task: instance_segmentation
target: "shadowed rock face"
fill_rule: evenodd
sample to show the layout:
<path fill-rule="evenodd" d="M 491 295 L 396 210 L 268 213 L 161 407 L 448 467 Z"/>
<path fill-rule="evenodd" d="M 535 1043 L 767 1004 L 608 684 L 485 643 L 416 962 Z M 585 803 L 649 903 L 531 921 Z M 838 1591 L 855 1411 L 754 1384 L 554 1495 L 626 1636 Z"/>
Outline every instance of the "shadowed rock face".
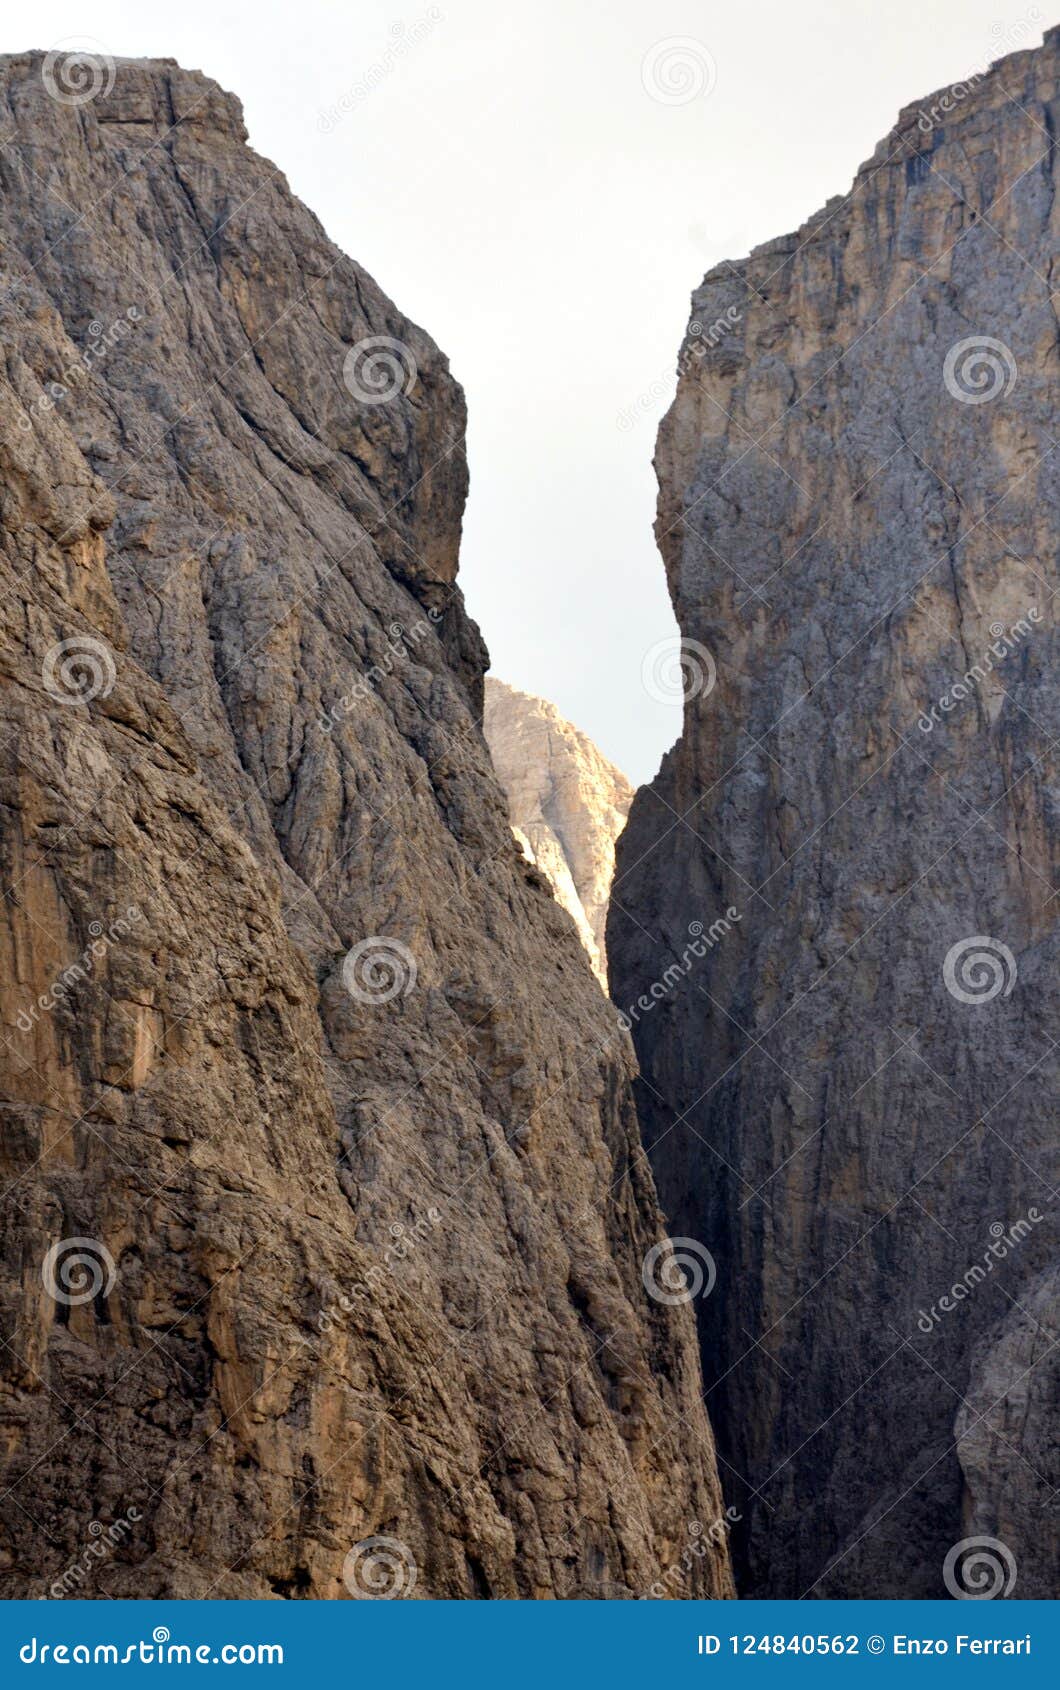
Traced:
<path fill-rule="evenodd" d="M 690 677 L 683 734 L 654 787 L 639 791 L 620 848 L 607 939 L 614 999 L 626 1005 L 672 968 L 668 987 L 633 1027 L 644 1076 L 642 1118 L 671 1231 L 701 1241 L 717 1259 L 717 1287 L 698 1304 L 707 1399 L 731 1496 L 745 1506 L 736 1582 L 750 1595 L 940 1596 L 952 1546 L 977 1534 L 1000 1539 L 1018 1567 L 1017 1597 L 1057 1594 L 1057 1412 L 1056 1191 L 1058 828 L 1057 553 L 1060 512 L 1057 297 L 1051 292 L 1060 222 L 1054 138 L 1060 113 L 1060 43 L 1054 31 L 1039 51 L 1015 53 L 972 87 L 910 107 L 842 198 L 796 233 L 709 275 L 695 295 L 676 400 L 658 436 L 659 538 Z M 741 919 L 687 957 L 689 924 L 709 925 L 731 904 Z"/>
<path fill-rule="evenodd" d="M 429 1597 L 638 1595 L 676 1564 L 666 1595 L 728 1592 L 725 1546 L 703 1532 L 721 1513 L 690 1313 L 646 1297 L 641 1262 L 661 1230 L 630 1091 L 631 1060 L 567 920 L 516 848 L 478 724 L 485 651 L 454 584 L 465 482 L 463 397 L 439 351 L 325 235 L 271 166 L 246 149 L 239 104 L 203 77 L 166 62 L 119 62 L 93 100 L 50 96 L 39 54 L 0 67 L 3 370 L 0 374 L 3 922 L 0 926 L 2 1261 L 3 1592 L 7 1595 L 337 1597 L 366 1582 L 363 1539 L 398 1540 L 374 1575 Z M 107 1527 L 106 1553 L 82 1572 L 93 1520 Z"/>
<path fill-rule="evenodd" d="M 551 702 L 516 690 L 491 676 L 486 679 L 484 729 L 498 776 L 507 797 L 511 820 L 529 858 L 550 879 L 557 899 L 573 918 L 596 974 L 606 988 L 605 930 L 608 900 L 614 872 L 614 844 L 626 821 L 634 790 L 619 769 L 607 760 L 589 737 L 566 720 Z"/>

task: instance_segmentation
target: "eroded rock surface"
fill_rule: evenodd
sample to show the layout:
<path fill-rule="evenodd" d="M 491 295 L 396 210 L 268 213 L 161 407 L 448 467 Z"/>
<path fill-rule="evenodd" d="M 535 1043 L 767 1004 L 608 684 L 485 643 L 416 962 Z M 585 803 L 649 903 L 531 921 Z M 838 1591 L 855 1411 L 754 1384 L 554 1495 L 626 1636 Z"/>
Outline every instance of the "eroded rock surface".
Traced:
<path fill-rule="evenodd" d="M 341 1597 L 364 1576 L 363 1539 L 395 1539 L 388 1573 L 416 1597 L 641 1595 L 721 1511 L 689 1312 L 647 1298 L 640 1267 L 661 1226 L 629 1089 L 632 1062 L 566 918 L 515 846 L 478 723 L 485 650 L 454 585 L 466 477 L 463 397 L 440 352 L 323 233 L 274 168 L 247 149 L 238 101 L 171 62 L 118 62 L 93 98 L 54 98 L 36 53 L 0 66 L 3 369 L 0 378 L 3 675 L 2 1264 L 3 1591 L 7 1595 Z M 721 1594 L 729 1588 L 725 1546 L 714 1539 L 666 1594 Z"/>
<path fill-rule="evenodd" d="M 1057 1404 L 1060 1400 L 1060 1268 L 1055 1263 L 1039 1276 L 1020 1283 L 1019 1298 L 973 1354 L 966 1402 L 958 1409 L 956 1428 L 962 1476 L 963 1530 L 965 1538 L 989 1536 L 1007 1543 L 1027 1543 L 1056 1536 L 1058 1516 L 1056 1486 L 1058 1467 Z M 1056 1599 L 1055 1565 L 1048 1553 L 1023 1556 L 1012 1593 L 1022 1598 Z"/>
<path fill-rule="evenodd" d="M 683 734 L 654 787 L 638 793 L 621 845 L 607 940 L 615 1000 L 624 1005 L 666 980 L 633 1029 L 645 1077 L 642 1114 L 671 1231 L 699 1241 L 717 1260 L 717 1286 L 698 1303 L 707 1395 L 727 1487 L 744 1510 L 737 1585 L 753 1595 L 942 1596 L 949 1550 L 976 1531 L 1003 1539 L 1020 1572 L 1014 1594 L 1057 1594 L 1055 1281 L 1042 1278 L 1056 1251 L 1058 736 L 1057 536 L 1060 531 L 1057 125 L 1060 115 L 1060 38 L 1053 31 L 1040 49 L 1013 54 L 983 78 L 910 106 L 842 197 L 795 233 L 709 275 L 694 295 L 677 396 L 658 437 L 659 538 L 691 678 Z M 689 925 L 710 926 L 731 905 L 741 919 L 690 953 Z"/>
<path fill-rule="evenodd" d="M 507 797 L 512 825 L 529 859 L 550 879 L 558 901 L 573 918 L 596 974 L 607 988 L 605 937 L 607 909 L 614 869 L 615 843 L 627 819 L 633 790 L 623 773 L 601 753 L 592 740 L 564 718 L 551 702 L 520 691 L 490 676 L 486 678 L 484 730 L 494 764 Z"/>

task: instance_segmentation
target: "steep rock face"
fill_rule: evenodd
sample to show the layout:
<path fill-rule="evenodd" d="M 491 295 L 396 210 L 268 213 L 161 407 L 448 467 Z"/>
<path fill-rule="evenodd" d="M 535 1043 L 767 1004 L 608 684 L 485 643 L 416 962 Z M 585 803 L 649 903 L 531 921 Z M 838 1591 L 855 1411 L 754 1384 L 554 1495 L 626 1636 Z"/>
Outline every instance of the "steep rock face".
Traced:
<path fill-rule="evenodd" d="M 34 53 L 1 63 L 4 370 L 0 373 L 3 922 L 0 926 L 2 1257 L 3 1592 L 7 1595 L 344 1597 L 393 1584 L 418 1597 L 639 1595 L 721 1510 L 690 1314 L 646 1297 L 641 1266 L 661 1227 L 629 1090 L 632 1063 L 565 918 L 514 845 L 477 720 L 485 652 L 454 585 L 465 482 L 463 397 L 438 349 L 329 241 L 271 166 L 247 150 L 237 101 L 168 61 L 100 66 L 95 97 L 48 85 L 50 66 Z M 729 1590 L 725 1546 L 716 1533 L 667 1595 Z"/>
<path fill-rule="evenodd" d="M 626 822 L 634 791 L 624 775 L 599 750 L 592 740 L 566 720 L 551 702 L 522 692 L 490 676 L 485 683 L 484 731 L 498 777 L 507 796 L 511 822 L 530 859 L 550 878 L 558 900 L 573 918 L 596 974 L 607 988 L 605 938 L 607 908 L 614 871 L 615 842 Z"/>
<path fill-rule="evenodd" d="M 1057 539 L 1060 517 L 1057 296 L 1050 289 L 1060 228 L 1055 139 L 1060 110 L 1060 41 L 1053 31 L 1042 46 L 906 110 L 852 187 L 795 234 L 710 273 L 694 296 L 676 400 L 659 432 L 657 533 L 684 642 L 684 732 L 654 787 L 638 792 L 621 846 L 607 938 L 614 998 L 623 1007 L 662 983 L 632 1024 L 644 1076 L 642 1119 L 671 1228 L 712 1251 L 717 1284 L 698 1304 L 706 1391 L 727 1487 L 745 1506 L 736 1582 L 747 1595 L 941 1596 L 953 1545 L 981 1531 L 1001 1539 L 1018 1568 L 1017 1595 L 1057 1594 L 1055 1280 L 1042 1277 L 1056 1249 L 1057 796 Z"/>

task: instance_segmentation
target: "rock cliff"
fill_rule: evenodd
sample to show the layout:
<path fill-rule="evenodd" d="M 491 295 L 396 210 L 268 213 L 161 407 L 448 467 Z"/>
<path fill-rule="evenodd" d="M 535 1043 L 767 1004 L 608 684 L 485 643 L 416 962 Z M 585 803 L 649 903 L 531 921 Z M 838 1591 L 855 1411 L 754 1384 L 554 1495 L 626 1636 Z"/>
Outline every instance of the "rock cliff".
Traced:
<path fill-rule="evenodd" d="M 488 677 L 485 686 L 484 730 L 496 771 L 508 799 L 510 819 L 529 859 L 550 879 L 557 899 L 574 920 L 598 978 L 607 989 L 605 930 L 609 895 L 614 872 L 615 843 L 627 819 L 634 791 L 620 770 L 605 757 L 591 739 L 566 720 L 552 704 Z"/>
<path fill-rule="evenodd" d="M 248 150 L 237 100 L 171 62 L 64 62 L 29 53 L 0 63 L 3 370 L 0 374 L 3 921 L 0 925 L 3 1473 L 2 1588 L 7 1596 L 566 1597 L 721 1594 L 731 1586 L 690 1311 L 648 1296 L 642 1268 L 662 1229 L 629 1089 L 633 1062 L 567 920 L 515 845 L 479 726 L 485 650 L 454 583 L 466 477 L 463 397 L 438 349 L 329 241 L 274 167 Z"/>
<path fill-rule="evenodd" d="M 607 937 L 614 999 L 628 1010 L 643 1071 L 642 1118 L 670 1227 L 712 1252 L 717 1279 L 698 1303 L 706 1392 L 728 1488 L 742 1509 L 736 1584 L 751 1595 L 942 1596 L 965 1577 L 1023 1597 L 1056 1596 L 1060 1312 L 1056 1303 L 1058 796 L 1058 583 L 1060 370 L 1056 277 L 1060 33 L 906 109 L 852 186 L 797 232 L 711 272 L 694 295 L 676 399 L 658 435 L 658 538 L 683 639 L 684 729 L 655 786 L 638 792 L 620 849 Z"/>

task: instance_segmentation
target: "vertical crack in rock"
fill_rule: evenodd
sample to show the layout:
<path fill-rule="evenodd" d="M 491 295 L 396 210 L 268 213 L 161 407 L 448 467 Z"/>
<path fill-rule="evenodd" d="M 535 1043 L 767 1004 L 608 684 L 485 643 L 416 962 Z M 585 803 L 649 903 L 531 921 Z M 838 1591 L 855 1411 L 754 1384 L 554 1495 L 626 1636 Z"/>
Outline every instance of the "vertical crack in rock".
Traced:
<path fill-rule="evenodd" d="M 690 1313 L 646 1296 L 641 1265 L 662 1229 L 631 1096 L 632 1058 L 569 925 L 516 849 L 479 726 L 485 651 L 455 584 L 465 484 L 464 399 L 440 351 L 329 241 L 274 168 L 247 149 L 237 100 L 171 62 L 118 61 L 94 98 L 54 99 L 32 53 L 0 64 L 3 367 L 0 376 L 3 921 L 0 925 L 3 1467 L 2 1587 L 7 1596 L 347 1597 L 364 1576 L 366 1539 L 397 1543 L 386 1564 L 407 1593 L 430 1597 L 639 1596 L 676 1565 L 662 1595 L 723 1595 L 731 1589 L 723 1534 L 704 1535 L 722 1512 Z"/>
<path fill-rule="evenodd" d="M 699 1241 L 717 1259 L 716 1289 L 698 1304 L 706 1391 L 728 1490 L 742 1511 L 737 1586 L 752 1596 L 942 1597 L 946 1558 L 956 1542 L 984 1533 L 1003 1542 L 1018 1566 L 1017 1596 L 1056 1595 L 1057 1398 L 1056 1187 L 1058 831 L 1057 554 L 1060 478 L 1055 272 L 1060 33 L 1043 44 L 906 110 L 852 186 L 795 234 L 710 273 L 695 294 L 675 402 L 659 431 L 657 537 L 695 684 L 687 696 L 683 734 L 653 786 L 638 792 L 620 848 L 607 940 L 615 1002 L 631 1006 L 671 967 L 668 985 L 630 1019 L 643 1072 L 642 1123 L 672 1231 Z M 707 936 L 730 905 L 740 918 Z M 691 924 L 703 934 L 683 966 Z"/>

